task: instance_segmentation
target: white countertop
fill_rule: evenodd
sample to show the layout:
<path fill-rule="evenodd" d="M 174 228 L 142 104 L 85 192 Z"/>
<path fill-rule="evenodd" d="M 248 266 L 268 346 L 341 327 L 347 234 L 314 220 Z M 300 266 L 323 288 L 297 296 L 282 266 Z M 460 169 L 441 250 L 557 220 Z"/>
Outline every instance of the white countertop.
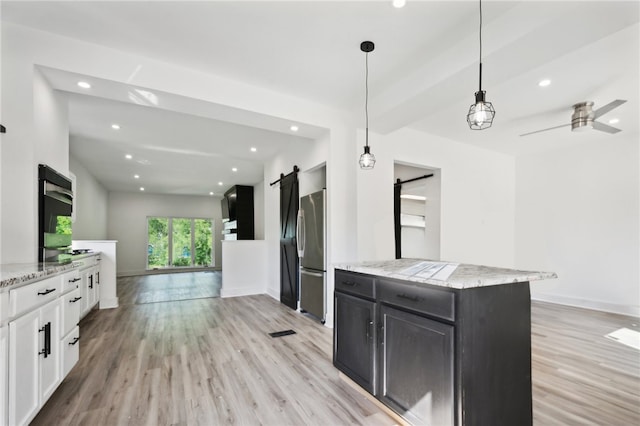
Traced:
<path fill-rule="evenodd" d="M 525 271 L 494 267 L 446 262 L 431 261 L 423 259 L 396 259 L 398 260 L 358 262 L 334 265 L 335 269 L 339 269 L 367 274 L 376 276 L 392 278 L 458 289 L 462 289 L 515 283 L 557 278 L 557 274 L 553 272 Z"/>

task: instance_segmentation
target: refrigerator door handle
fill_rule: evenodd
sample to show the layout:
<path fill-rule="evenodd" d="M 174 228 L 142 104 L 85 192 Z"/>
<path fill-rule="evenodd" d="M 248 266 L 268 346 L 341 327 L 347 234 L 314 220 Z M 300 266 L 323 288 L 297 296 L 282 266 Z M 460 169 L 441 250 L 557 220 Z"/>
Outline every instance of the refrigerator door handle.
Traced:
<path fill-rule="evenodd" d="M 297 216 L 296 233 L 296 242 L 298 254 L 299 259 L 304 257 L 305 240 L 304 229 L 304 210 L 300 209 Z"/>
<path fill-rule="evenodd" d="M 324 273 L 320 272 L 310 272 L 303 269 L 301 269 L 300 272 L 301 274 L 322 278 L 324 277 Z"/>

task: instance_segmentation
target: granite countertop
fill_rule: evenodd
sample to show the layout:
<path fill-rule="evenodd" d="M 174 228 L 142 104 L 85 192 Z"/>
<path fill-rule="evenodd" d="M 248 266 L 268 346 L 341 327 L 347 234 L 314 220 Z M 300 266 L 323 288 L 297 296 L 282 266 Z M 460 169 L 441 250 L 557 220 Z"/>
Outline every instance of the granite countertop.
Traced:
<path fill-rule="evenodd" d="M 84 263 L 82 260 L 89 257 L 99 255 L 99 251 L 72 256 L 72 261 L 64 263 L 51 262 L 0 264 L 0 292 L 8 290 L 9 287 L 14 287 L 19 286 L 44 279 L 51 276 L 65 272 L 72 269 L 82 267 Z"/>
<path fill-rule="evenodd" d="M 359 262 L 333 265 L 338 269 L 378 276 L 398 279 L 458 289 L 488 286 L 557 278 L 557 274 L 552 272 L 526 271 L 467 264 L 461 264 L 450 262 L 431 261 L 423 259 L 398 259 L 396 260 Z"/>

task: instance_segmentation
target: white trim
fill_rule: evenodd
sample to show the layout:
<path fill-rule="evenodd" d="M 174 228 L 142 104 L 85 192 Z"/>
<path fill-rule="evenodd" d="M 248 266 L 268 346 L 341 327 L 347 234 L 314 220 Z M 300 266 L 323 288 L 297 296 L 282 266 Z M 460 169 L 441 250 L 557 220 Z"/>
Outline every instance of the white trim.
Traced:
<path fill-rule="evenodd" d="M 540 294 L 538 293 L 534 296 L 532 295 L 531 299 L 541 301 L 560 304 L 570 306 L 589 309 L 636 317 L 640 317 L 640 306 L 636 305 L 624 305 L 571 297 L 554 294 Z"/>
<path fill-rule="evenodd" d="M 230 290 L 225 290 L 224 285 L 221 289 L 221 298 L 244 296 L 264 294 L 263 286 L 257 285 L 235 286 Z"/>
<path fill-rule="evenodd" d="M 108 309 L 117 308 L 119 305 L 117 296 L 116 298 L 105 299 L 101 299 L 99 302 L 99 309 Z"/>

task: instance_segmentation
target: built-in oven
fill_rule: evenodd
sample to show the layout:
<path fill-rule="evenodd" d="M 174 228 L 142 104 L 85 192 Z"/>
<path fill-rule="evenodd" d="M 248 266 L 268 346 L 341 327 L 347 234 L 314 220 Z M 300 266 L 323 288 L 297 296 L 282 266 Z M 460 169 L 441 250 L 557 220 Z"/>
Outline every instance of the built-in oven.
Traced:
<path fill-rule="evenodd" d="M 38 170 L 39 180 L 39 262 L 64 262 L 71 261 L 72 225 L 71 221 L 73 201 L 72 185 L 70 180 L 50 167 L 40 164 Z"/>

